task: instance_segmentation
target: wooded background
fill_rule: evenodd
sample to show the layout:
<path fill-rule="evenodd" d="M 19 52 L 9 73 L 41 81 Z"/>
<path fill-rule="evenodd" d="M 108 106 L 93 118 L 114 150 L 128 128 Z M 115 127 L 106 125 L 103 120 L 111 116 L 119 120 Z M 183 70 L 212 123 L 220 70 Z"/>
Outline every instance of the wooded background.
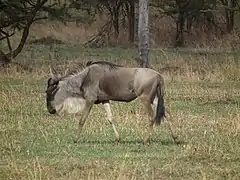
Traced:
<path fill-rule="evenodd" d="M 141 4 L 136 0 L 41 0 L 2 0 L 0 3 L 0 30 L 1 52 L 1 62 L 8 61 L 7 59 L 15 58 L 22 50 L 29 37 L 29 33 L 32 31 L 38 32 L 38 29 L 31 30 L 31 27 L 37 24 L 43 25 L 60 23 L 67 27 L 70 23 L 75 25 L 76 32 L 83 27 L 87 32 L 93 23 L 98 23 L 94 33 L 85 40 L 84 45 L 95 47 L 113 46 L 121 44 L 128 45 L 138 45 L 140 37 L 138 31 L 141 24 L 138 24 L 139 20 L 139 16 Z M 148 41 L 148 33 L 145 39 L 145 45 L 139 46 L 139 50 L 150 48 L 146 43 L 150 42 L 150 47 L 181 47 L 185 46 L 190 47 L 202 47 L 210 43 L 212 47 L 217 47 L 218 40 L 231 36 L 228 40 L 230 45 L 235 48 L 238 46 L 240 21 L 239 14 L 240 8 L 238 0 L 141 0 L 142 3 L 149 6 L 149 17 L 146 23 L 150 25 L 143 34 L 149 31 L 150 37 Z M 12 40 L 16 35 L 19 37 L 17 41 Z M 204 42 L 200 41 L 203 36 L 205 36 Z M 37 38 L 32 38 L 31 41 L 37 41 Z M 148 49 L 143 56 L 147 57 Z M 5 44 L 9 49 L 3 48 Z M 146 13 L 142 17 L 146 17 Z M 167 31 L 170 27 L 171 31 Z"/>

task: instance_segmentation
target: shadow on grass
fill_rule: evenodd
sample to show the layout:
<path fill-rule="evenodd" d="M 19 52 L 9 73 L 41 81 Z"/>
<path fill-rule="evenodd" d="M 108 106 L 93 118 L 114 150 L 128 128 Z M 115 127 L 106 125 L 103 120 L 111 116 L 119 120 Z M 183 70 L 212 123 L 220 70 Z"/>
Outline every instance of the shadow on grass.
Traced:
<path fill-rule="evenodd" d="M 118 145 L 143 145 L 143 140 L 139 140 L 141 139 L 137 140 L 122 140 L 117 144 L 116 141 L 112 140 L 81 140 L 77 143 L 82 144 L 99 144 Z M 167 139 L 163 140 L 159 139 L 153 139 L 155 140 L 151 140 L 150 143 L 147 144 L 147 146 L 150 146 L 156 144 L 167 146 L 178 145 L 183 145 L 188 143 L 180 139 L 176 144 L 173 140 Z M 73 139 L 71 142 L 74 143 Z"/>
<path fill-rule="evenodd" d="M 224 98 L 220 100 L 214 100 L 210 98 L 205 98 L 205 99 L 201 97 L 181 97 L 171 98 L 171 100 L 176 101 L 193 102 L 197 103 L 201 105 L 217 105 L 221 104 L 226 105 L 226 104 L 235 105 L 239 104 L 239 100 L 238 102 L 239 96 L 234 96 L 236 97 L 228 98 Z"/>

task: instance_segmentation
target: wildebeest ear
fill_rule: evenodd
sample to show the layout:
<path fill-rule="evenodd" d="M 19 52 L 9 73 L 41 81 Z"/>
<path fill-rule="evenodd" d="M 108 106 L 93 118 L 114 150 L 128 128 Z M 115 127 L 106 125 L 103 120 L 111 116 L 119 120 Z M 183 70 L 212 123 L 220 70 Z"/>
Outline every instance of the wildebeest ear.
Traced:
<path fill-rule="evenodd" d="M 50 74 L 51 78 L 57 80 L 61 80 L 61 78 L 62 76 L 56 72 L 56 71 L 51 65 L 50 70 Z M 68 71 L 64 72 L 67 73 L 67 72 Z"/>

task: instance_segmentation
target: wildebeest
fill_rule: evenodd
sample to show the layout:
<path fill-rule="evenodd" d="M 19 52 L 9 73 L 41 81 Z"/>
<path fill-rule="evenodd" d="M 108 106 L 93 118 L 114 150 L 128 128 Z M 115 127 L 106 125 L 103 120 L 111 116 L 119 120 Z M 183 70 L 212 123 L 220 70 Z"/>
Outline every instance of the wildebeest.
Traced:
<path fill-rule="evenodd" d="M 86 67 L 80 72 L 70 75 L 61 76 L 57 75 L 54 69 L 50 69 L 50 74 L 51 76 L 48 80 L 46 94 L 47 108 L 50 114 L 60 114 L 65 111 L 68 113 L 77 114 L 81 114 L 76 137 L 75 142 L 79 139 L 82 128 L 91 109 L 94 104 L 103 104 L 107 114 L 107 118 L 115 132 L 117 144 L 119 142 L 120 138 L 113 119 L 109 102 L 111 101 L 130 102 L 137 98 L 141 99 L 148 113 L 148 126 L 146 134 L 144 136 L 143 143 L 146 144 L 149 140 L 154 124 L 160 124 L 161 120 L 165 117 L 164 94 L 164 78 L 157 72 L 148 68 L 128 68 L 105 61 L 97 61 L 95 62 L 88 62 Z M 165 118 L 170 130 L 172 137 L 176 143 L 176 137 L 173 129 L 173 125 L 170 120 L 172 118 Z M 156 114 L 154 117 L 154 111 L 151 105 L 155 105 L 156 109 Z"/>

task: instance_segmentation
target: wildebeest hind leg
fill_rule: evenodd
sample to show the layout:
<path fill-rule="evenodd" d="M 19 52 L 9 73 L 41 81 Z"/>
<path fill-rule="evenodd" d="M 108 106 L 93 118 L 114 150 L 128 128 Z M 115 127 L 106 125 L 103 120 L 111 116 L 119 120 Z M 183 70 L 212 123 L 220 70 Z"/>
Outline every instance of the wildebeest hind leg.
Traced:
<path fill-rule="evenodd" d="M 109 122 L 112 126 L 113 129 L 116 136 L 116 143 L 119 144 L 120 138 L 119 134 L 115 126 L 115 122 L 112 117 L 113 117 L 110 106 L 109 102 L 107 102 L 103 104 L 104 106 L 104 108 L 107 114 L 107 118 Z"/>
<path fill-rule="evenodd" d="M 80 136 L 82 129 L 83 125 L 84 125 L 89 113 L 90 113 L 91 107 L 92 109 L 92 104 L 90 105 L 86 105 L 86 106 L 80 118 L 78 125 L 77 133 L 76 138 L 74 141 L 74 143 L 77 143 L 80 137 Z"/>
<path fill-rule="evenodd" d="M 170 132 L 173 139 L 176 144 L 179 144 L 178 136 L 176 135 L 176 131 L 174 126 L 172 122 L 172 116 L 170 110 L 171 109 L 167 107 L 165 108 L 166 114 L 166 115 L 165 119 L 168 126 Z"/>
<path fill-rule="evenodd" d="M 147 96 L 142 96 L 141 99 L 147 111 L 148 115 L 148 125 L 146 133 L 144 136 L 144 137 L 143 141 L 144 145 L 148 143 L 152 132 L 153 130 L 153 126 L 154 122 L 153 117 L 153 110 L 151 105 L 151 101 L 149 97 Z"/>

